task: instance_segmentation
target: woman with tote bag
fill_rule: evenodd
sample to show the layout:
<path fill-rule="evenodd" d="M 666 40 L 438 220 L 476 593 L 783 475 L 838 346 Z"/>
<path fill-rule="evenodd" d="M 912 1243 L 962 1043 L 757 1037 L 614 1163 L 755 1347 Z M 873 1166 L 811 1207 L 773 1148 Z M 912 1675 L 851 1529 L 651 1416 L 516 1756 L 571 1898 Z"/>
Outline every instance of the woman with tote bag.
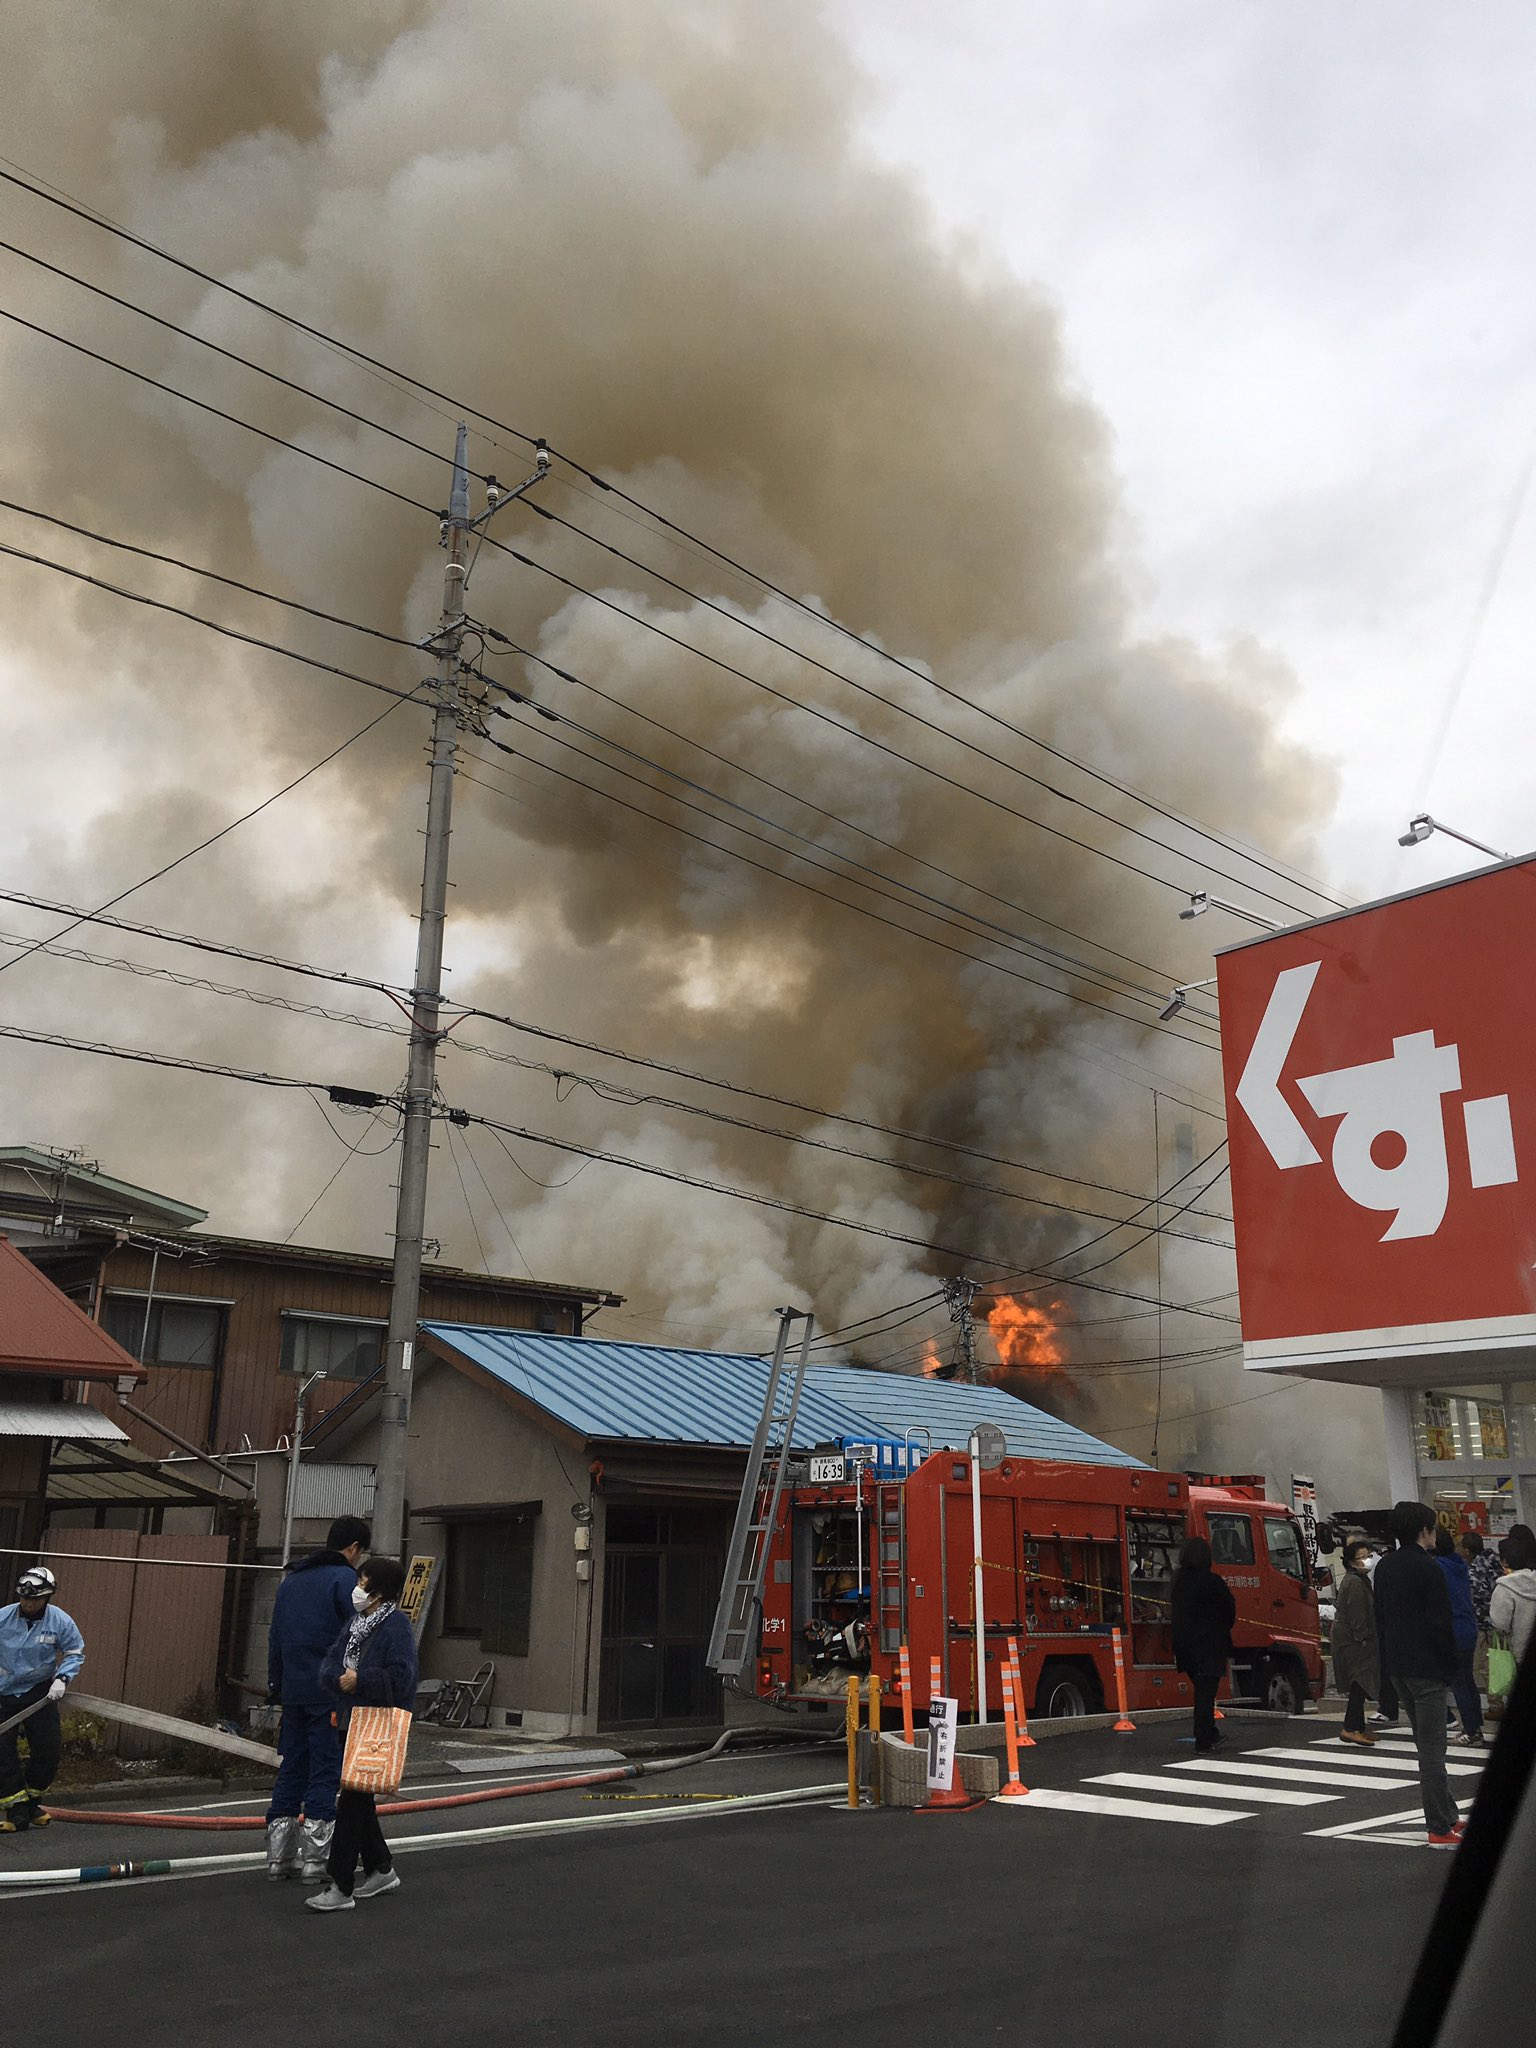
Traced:
<path fill-rule="evenodd" d="M 321 1681 L 337 1698 L 336 1721 L 345 1745 L 337 1814 L 328 1861 L 329 1885 L 305 1903 L 321 1913 L 352 1909 L 357 1898 L 369 1899 L 400 1887 L 375 1809 L 376 1792 L 397 1790 L 404 1764 L 406 1735 L 419 1676 L 413 1629 L 396 1604 L 406 1581 L 404 1567 L 394 1558 L 369 1558 L 362 1566 L 353 1596 L 354 1614 L 319 1667 Z M 364 1876 L 355 1883 L 360 1858 Z"/>

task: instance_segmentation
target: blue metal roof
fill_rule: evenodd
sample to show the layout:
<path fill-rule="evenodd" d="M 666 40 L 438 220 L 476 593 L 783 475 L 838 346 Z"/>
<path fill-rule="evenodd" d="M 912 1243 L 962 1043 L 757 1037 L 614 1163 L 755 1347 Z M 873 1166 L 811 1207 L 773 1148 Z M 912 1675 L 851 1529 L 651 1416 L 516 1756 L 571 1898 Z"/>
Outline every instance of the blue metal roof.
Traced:
<path fill-rule="evenodd" d="M 749 1446 L 761 1412 L 769 1367 L 761 1356 L 679 1350 L 591 1338 L 432 1322 L 421 1327 L 439 1343 L 585 1437 L 740 1449 Z M 964 1447 L 973 1424 L 989 1420 L 1003 1429 L 1013 1455 L 1132 1467 L 1142 1462 L 996 1388 L 960 1385 L 845 1366 L 812 1366 L 807 1373 L 794 1438 L 799 1448 L 846 1438 L 901 1438 L 907 1430 L 927 1430 L 933 1447 Z"/>

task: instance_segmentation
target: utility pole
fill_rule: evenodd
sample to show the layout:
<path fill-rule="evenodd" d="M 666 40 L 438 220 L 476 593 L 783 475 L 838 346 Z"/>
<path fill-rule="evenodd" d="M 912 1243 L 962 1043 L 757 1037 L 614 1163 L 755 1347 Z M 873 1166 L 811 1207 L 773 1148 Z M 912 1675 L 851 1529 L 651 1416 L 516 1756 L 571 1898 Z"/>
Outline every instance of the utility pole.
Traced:
<path fill-rule="evenodd" d="M 961 1276 L 945 1280 L 943 1290 L 951 1319 L 957 1326 L 959 1355 L 954 1366 L 955 1375 L 967 1384 L 980 1384 L 982 1375 L 976 1356 L 974 1318 L 972 1306 L 979 1284 L 968 1277 Z"/>
<path fill-rule="evenodd" d="M 397 1555 L 404 1535 L 406 1453 L 418 1315 L 433 1103 L 435 1091 L 454 774 L 463 704 L 459 658 L 464 628 L 464 591 L 469 507 L 465 425 L 458 426 L 450 503 L 442 534 L 448 554 L 438 630 L 429 644 L 437 656 L 428 807 L 394 1241 L 392 1283 L 371 1544 L 382 1555 Z"/>
<path fill-rule="evenodd" d="M 406 1461 L 417 1329 L 442 992 L 441 985 L 449 867 L 453 789 L 459 733 L 468 716 L 462 664 L 469 539 L 494 513 L 548 474 L 549 456 L 540 440 L 534 473 L 514 491 L 504 492 L 487 477 L 488 508 L 477 518 L 470 518 L 466 425 L 458 424 L 450 503 L 442 522 L 441 543 L 448 552 L 438 629 L 422 646 L 436 656 L 428 806 L 394 1240 L 392 1286 L 372 1527 L 372 1549 L 383 1555 L 398 1555 L 404 1538 Z"/>

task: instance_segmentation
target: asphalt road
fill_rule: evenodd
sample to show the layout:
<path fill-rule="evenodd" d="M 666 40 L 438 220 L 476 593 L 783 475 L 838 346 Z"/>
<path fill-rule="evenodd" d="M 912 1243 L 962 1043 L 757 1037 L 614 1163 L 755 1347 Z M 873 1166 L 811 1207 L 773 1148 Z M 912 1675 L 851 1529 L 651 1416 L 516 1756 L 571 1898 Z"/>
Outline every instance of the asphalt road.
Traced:
<path fill-rule="evenodd" d="M 658 2048 L 883 2038 L 935 2048 L 994 2039 L 1045 2048 L 1198 2048 L 1268 2037 L 1350 2048 L 1385 2042 L 1451 1858 L 1427 1851 L 1395 1756 L 1365 1767 L 1310 1720 L 1233 1726 L 1226 1777 L 1184 1770 L 1193 1754 L 1174 1727 L 1053 1739 L 1027 1754 L 1027 1779 L 1044 1797 L 942 1818 L 810 1804 L 746 1810 L 676 1797 L 656 1803 L 676 1820 L 635 1825 L 646 1804 L 566 1794 L 397 1823 L 402 1890 L 342 1916 L 309 1914 L 298 1889 L 245 1872 L 0 1896 L 11 2010 L 36 2015 L 36 2032 L 6 2031 L 17 2042 L 195 2047 L 235 2039 L 449 2048 L 511 2040 L 531 2048 L 633 2043 Z M 838 1797 L 838 1758 L 821 1751 L 679 1772 L 645 1789 L 751 1795 L 819 1784 Z M 123 1831 L 58 1825 L 0 1848 L 0 1871 L 164 1851 Z M 614 1824 L 405 1849 L 405 1841 L 465 1826 L 465 1812 L 497 1827 L 550 1818 Z M 194 1852 L 257 1846 L 250 1835 L 194 1840 Z M 1255 1786 L 1317 1803 L 1256 1799 Z M 1262 1754 L 1299 1746 L 1300 1760 Z"/>

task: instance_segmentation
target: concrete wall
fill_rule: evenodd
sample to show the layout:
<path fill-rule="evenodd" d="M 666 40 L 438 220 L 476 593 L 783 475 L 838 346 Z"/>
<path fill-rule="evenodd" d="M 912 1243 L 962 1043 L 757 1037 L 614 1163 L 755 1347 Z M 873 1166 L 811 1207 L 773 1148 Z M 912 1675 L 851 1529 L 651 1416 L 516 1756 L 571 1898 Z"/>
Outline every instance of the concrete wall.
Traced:
<path fill-rule="evenodd" d="M 408 1555 L 446 1555 L 446 1522 L 423 1510 L 540 1502 L 534 1538 L 529 1655 L 515 1657 L 484 1651 L 477 1640 L 442 1636 L 444 1591 L 440 1583 L 421 1646 L 423 1676 L 468 1677 L 489 1654 L 496 1664 L 493 1721 L 507 1708 L 522 1712 L 524 1728 L 534 1733 L 590 1732 L 595 1728 L 601 1603 L 601 1501 L 592 1543 L 593 1578 L 577 1579 L 572 1505 L 588 1503 L 590 1482 L 586 1455 L 520 1415 L 503 1397 L 439 1362 L 421 1367 L 414 1388 L 408 1457 Z M 377 1429 L 372 1425 L 347 1441 L 346 1458 L 370 1461 L 376 1454 Z M 588 1656 L 588 1607 L 593 1619 Z"/>

